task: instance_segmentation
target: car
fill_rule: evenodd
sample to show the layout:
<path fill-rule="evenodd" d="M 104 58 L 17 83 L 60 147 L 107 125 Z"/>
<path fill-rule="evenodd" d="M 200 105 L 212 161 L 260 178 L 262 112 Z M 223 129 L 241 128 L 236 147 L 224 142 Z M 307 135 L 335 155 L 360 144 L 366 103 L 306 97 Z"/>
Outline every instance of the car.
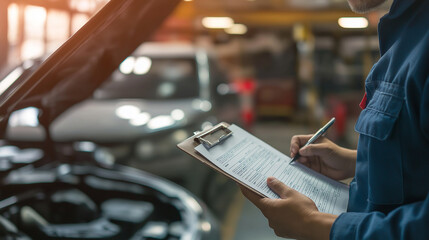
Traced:
<path fill-rule="evenodd" d="M 208 188 L 219 188 L 211 184 L 220 176 L 180 151 L 175 145 L 193 135 L 194 131 L 200 131 L 212 126 L 220 120 L 237 123 L 239 117 L 237 93 L 235 94 L 217 65 L 214 56 L 209 51 L 187 43 L 144 43 L 125 59 L 100 87 L 95 90 L 93 96 L 68 109 L 52 123 L 50 128 L 52 140 L 57 143 L 73 143 L 75 147 L 95 145 L 94 157 L 101 161 L 115 162 L 139 168 L 162 177 L 175 181 L 206 201 L 215 203 L 220 202 L 205 194 Z M 38 119 L 40 109 L 29 107 L 12 113 L 6 133 L 7 139 L 19 145 L 27 142 L 42 143 L 47 138 Z M 25 76 L 43 62 L 38 59 L 24 62 L 11 71 L 9 76 L 18 70 Z M 226 181 L 227 185 L 232 185 L 231 181 Z"/>
<path fill-rule="evenodd" d="M 96 89 L 92 97 L 70 108 L 54 121 L 51 126 L 52 141 L 63 143 L 68 142 L 92 142 L 103 148 L 105 153 L 110 155 L 112 161 L 135 166 L 160 176 L 172 179 L 182 179 L 193 165 L 195 161 L 179 152 L 175 145 L 189 137 L 196 131 L 200 131 L 212 126 L 219 121 L 238 122 L 238 99 L 236 94 L 231 93 L 227 80 L 217 66 L 213 56 L 208 51 L 188 43 L 145 43 L 124 60 L 103 85 Z M 40 110 L 33 108 L 27 108 L 13 113 L 7 131 L 7 139 L 17 142 L 33 141 L 44 142 L 45 135 L 37 119 Z M 26 61 L 15 69 L 23 69 L 25 65 L 31 65 Z M 41 61 L 32 61 L 36 64 Z"/>
<path fill-rule="evenodd" d="M 217 221 L 204 204 L 186 190 L 162 178 L 128 167 L 116 165 L 108 168 L 95 166 L 89 162 L 72 163 L 53 161 L 46 164 L 41 163 L 47 159 L 41 149 L 30 148 L 20 149 L 14 146 L 3 145 L 0 149 L 1 157 L 1 164 L 2 190 L 0 194 L 0 239 L 7 239 L 190 239 L 219 239 L 219 227 Z"/>
<path fill-rule="evenodd" d="M 135 168 L 120 165 L 115 161 L 111 161 L 110 151 L 105 150 L 106 146 L 100 145 L 90 141 L 55 141 L 53 124 L 71 109 L 78 107 L 94 95 L 95 91 L 107 81 L 121 63 L 143 42 L 149 39 L 151 33 L 155 30 L 174 8 L 179 1 L 173 0 L 110 0 L 89 22 L 54 53 L 34 69 L 24 64 L 0 82 L 0 132 L 3 137 L 0 146 L 0 239 L 219 239 L 220 235 L 217 221 L 203 202 L 187 190 L 165 179 Z M 27 124 L 37 125 L 44 138 L 40 141 L 19 141 L 8 139 L 7 135 L 9 127 L 21 119 L 12 116 L 19 110 L 26 110 L 18 114 L 37 113 L 37 118 L 24 118 Z M 24 135 L 38 136 L 21 129 Z M 73 125 L 85 125 L 85 122 L 74 122 Z"/>

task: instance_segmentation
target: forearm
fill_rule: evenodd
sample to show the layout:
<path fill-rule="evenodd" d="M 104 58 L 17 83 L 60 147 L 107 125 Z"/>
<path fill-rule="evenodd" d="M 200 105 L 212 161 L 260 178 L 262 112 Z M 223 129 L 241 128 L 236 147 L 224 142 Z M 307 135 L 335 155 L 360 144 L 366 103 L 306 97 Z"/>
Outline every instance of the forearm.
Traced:
<path fill-rule="evenodd" d="M 347 178 L 349 178 L 354 177 L 356 165 L 357 157 L 357 150 L 354 150 L 341 147 L 341 155 L 343 160 L 344 158 L 344 164 L 346 165 L 344 169 L 346 169 L 346 174 Z"/>
<path fill-rule="evenodd" d="M 315 239 L 320 240 L 329 240 L 330 236 L 330 232 L 333 225 L 333 224 L 338 216 L 330 214 L 325 213 L 317 212 L 310 218 L 306 225 L 307 231 L 306 230 L 307 235 L 303 237 L 306 239 L 311 240 Z"/>

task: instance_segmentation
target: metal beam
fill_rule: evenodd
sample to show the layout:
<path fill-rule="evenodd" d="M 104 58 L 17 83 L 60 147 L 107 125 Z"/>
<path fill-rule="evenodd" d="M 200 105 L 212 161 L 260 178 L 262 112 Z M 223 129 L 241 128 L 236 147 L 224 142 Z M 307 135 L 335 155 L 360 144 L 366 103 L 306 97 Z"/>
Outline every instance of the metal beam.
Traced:
<path fill-rule="evenodd" d="M 345 17 L 364 16 L 354 13 L 349 10 L 323 10 L 319 11 L 287 10 L 283 11 L 279 10 L 266 10 L 244 11 L 230 11 L 199 9 L 195 5 L 182 2 L 182 4 L 178 7 L 174 13 L 174 16 L 183 19 L 198 19 L 207 16 L 228 16 L 233 18 L 236 22 L 245 24 L 249 26 L 260 27 L 275 27 L 290 26 L 296 23 L 336 23 L 339 17 Z"/>

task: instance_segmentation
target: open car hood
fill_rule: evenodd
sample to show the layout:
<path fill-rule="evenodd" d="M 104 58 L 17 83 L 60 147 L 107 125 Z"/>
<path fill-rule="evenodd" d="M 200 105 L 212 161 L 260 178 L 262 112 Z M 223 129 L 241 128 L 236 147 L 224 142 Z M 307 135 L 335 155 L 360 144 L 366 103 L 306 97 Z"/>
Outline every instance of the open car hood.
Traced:
<path fill-rule="evenodd" d="M 31 106 L 40 108 L 43 112 L 39 120 L 46 126 L 71 106 L 91 96 L 96 88 L 100 86 L 125 58 L 131 54 L 141 43 L 149 39 L 152 33 L 160 26 L 163 21 L 181 0 L 112 0 L 93 17 L 87 23 L 44 62 L 33 74 L 26 78 L 17 80 L 0 95 L 0 133 L 4 135 L 9 115 L 16 110 Z"/>

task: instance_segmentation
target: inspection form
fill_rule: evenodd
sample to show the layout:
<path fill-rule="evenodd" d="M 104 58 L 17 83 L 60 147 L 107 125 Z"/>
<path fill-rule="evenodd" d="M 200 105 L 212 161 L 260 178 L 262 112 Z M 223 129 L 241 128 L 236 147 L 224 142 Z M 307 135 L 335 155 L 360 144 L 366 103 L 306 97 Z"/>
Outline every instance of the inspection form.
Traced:
<path fill-rule="evenodd" d="M 266 184 L 267 178 L 271 176 L 278 179 L 290 187 L 305 195 L 314 201 L 320 212 L 335 214 L 339 214 L 347 210 L 349 186 L 331 179 L 312 170 L 297 162 L 290 164 L 291 158 L 285 155 L 259 139 L 235 125 L 231 125 L 229 128 L 233 133 L 231 137 L 227 138 L 224 142 L 208 150 L 202 144 L 198 145 L 195 149 L 207 159 L 227 173 L 256 190 L 263 195 L 270 198 L 280 198 Z"/>

